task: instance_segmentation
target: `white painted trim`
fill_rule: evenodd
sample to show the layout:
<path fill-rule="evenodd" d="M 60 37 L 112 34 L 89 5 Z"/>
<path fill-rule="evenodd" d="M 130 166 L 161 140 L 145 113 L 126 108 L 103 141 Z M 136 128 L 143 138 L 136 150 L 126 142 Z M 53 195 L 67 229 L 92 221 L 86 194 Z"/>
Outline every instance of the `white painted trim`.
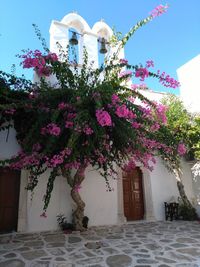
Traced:
<path fill-rule="evenodd" d="M 153 204 L 152 194 L 151 179 L 149 171 L 143 167 L 140 167 L 141 171 L 142 171 L 143 191 L 144 210 L 144 219 L 148 221 L 153 221 L 157 220 L 155 218 Z"/>
<path fill-rule="evenodd" d="M 123 179 L 122 172 L 121 168 L 118 168 L 118 179 L 117 183 L 118 197 L 117 202 L 118 200 L 118 222 L 119 224 L 126 223 L 127 221 L 127 220 L 124 214 L 124 209 L 123 192 Z"/>
<path fill-rule="evenodd" d="M 28 171 L 24 170 L 21 171 L 20 187 L 19 200 L 18 217 L 18 222 L 17 231 L 20 232 L 26 232 L 27 230 L 27 203 L 28 193 L 26 188 L 28 181 Z"/>

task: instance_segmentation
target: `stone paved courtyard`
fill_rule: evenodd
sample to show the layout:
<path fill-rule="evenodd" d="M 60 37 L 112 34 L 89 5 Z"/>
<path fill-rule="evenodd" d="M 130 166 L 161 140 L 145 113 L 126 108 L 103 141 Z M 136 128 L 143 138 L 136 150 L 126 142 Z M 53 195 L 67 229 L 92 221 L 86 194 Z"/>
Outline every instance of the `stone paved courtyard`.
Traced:
<path fill-rule="evenodd" d="M 126 267 L 130 266 L 139 267 L 166 267 L 170 266 L 183 267 L 200 267 L 200 224 L 197 222 L 142 222 L 109 227 L 91 227 L 88 231 L 83 233 L 75 232 L 71 234 L 64 234 L 60 232 L 48 232 L 25 234 L 14 234 L 0 235 L 0 267 L 79 267 L 83 266 L 92 267 Z"/>

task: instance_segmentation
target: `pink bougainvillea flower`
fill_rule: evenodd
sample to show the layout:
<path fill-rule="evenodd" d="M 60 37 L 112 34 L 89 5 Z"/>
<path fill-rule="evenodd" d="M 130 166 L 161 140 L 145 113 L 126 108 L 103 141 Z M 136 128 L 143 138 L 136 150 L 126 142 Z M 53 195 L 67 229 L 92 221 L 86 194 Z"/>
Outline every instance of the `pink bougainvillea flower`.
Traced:
<path fill-rule="evenodd" d="M 177 149 L 177 150 L 180 156 L 181 155 L 182 156 L 186 154 L 187 150 L 184 144 L 183 143 L 179 143 Z"/>
<path fill-rule="evenodd" d="M 148 89 L 147 85 L 144 83 L 140 83 L 142 84 L 133 84 L 131 85 L 131 89 L 135 90 L 138 89 Z"/>
<path fill-rule="evenodd" d="M 41 130 L 41 134 L 44 135 L 48 134 L 56 136 L 59 136 L 61 131 L 60 127 L 58 126 L 54 123 L 52 123 L 48 124 L 45 128 L 44 126 Z"/>
<path fill-rule="evenodd" d="M 129 112 L 129 109 L 125 106 L 127 105 L 121 105 L 123 106 L 118 106 L 115 112 L 118 117 L 123 118 L 128 118 L 130 110 Z"/>
<path fill-rule="evenodd" d="M 138 68 L 135 73 L 135 77 L 140 78 L 141 81 L 145 81 L 143 80 L 149 76 L 149 71 L 145 68 Z"/>
<path fill-rule="evenodd" d="M 74 124 L 74 123 L 70 121 L 66 121 L 65 124 L 65 128 L 73 128 Z"/>
<path fill-rule="evenodd" d="M 56 167 L 58 165 L 62 164 L 64 160 L 62 156 L 60 155 L 54 155 L 52 159 L 50 161 L 51 167 Z"/>
<path fill-rule="evenodd" d="M 159 4 L 161 5 L 159 5 L 151 11 L 150 15 L 154 18 L 161 15 L 166 12 L 169 6 L 167 4 L 165 5 Z"/>
<path fill-rule="evenodd" d="M 49 53 L 46 57 L 46 59 L 50 59 L 52 61 L 58 61 L 58 57 L 56 53 Z"/>
<path fill-rule="evenodd" d="M 127 172 L 130 172 L 135 169 L 136 165 L 135 161 L 133 160 L 135 159 L 130 159 L 128 163 L 124 165 L 123 170 Z"/>
<path fill-rule="evenodd" d="M 121 59 L 119 60 L 120 64 L 127 65 L 128 64 L 128 60 L 124 59 Z"/>
<path fill-rule="evenodd" d="M 111 98 L 112 104 L 114 105 L 119 102 L 120 102 L 120 98 L 117 96 L 119 95 L 113 94 Z"/>
<path fill-rule="evenodd" d="M 58 109 L 61 110 L 62 110 L 66 109 L 67 105 L 66 103 L 62 102 L 58 104 Z"/>
<path fill-rule="evenodd" d="M 51 68 L 47 66 L 43 66 L 45 67 L 39 67 L 35 68 L 36 72 L 37 72 L 38 76 L 43 76 L 43 75 L 47 77 L 51 75 L 52 71 L 51 73 Z"/>
<path fill-rule="evenodd" d="M 136 129 L 139 129 L 141 126 L 141 124 L 137 122 L 132 122 L 131 126 Z"/>
<path fill-rule="evenodd" d="M 47 218 L 46 212 L 43 212 L 40 216 L 40 217 Z"/>
<path fill-rule="evenodd" d="M 112 126 L 112 122 L 111 117 L 108 112 L 102 109 L 98 109 L 97 111 L 96 109 L 96 117 L 99 124 L 104 127 L 105 126 Z"/>
<path fill-rule="evenodd" d="M 86 125 L 84 129 L 83 130 L 83 131 L 86 135 L 90 135 L 93 134 L 94 131 L 93 131 L 91 127 L 87 126 Z"/>
<path fill-rule="evenodd" d="M 159 130 L 160 126 L 159 123 L 155 122 L 150 128 L 151 131 L 154 132 L 158 130 Z"/>
<path fill-rule="evenodd" d="M 146 68 L 154 67 L 154 63 L 153 60 L 147 60 L 146 63 Z"/>
<path fill-rule="evenodd" d="M 163 86 L 167 87 L 174 88 L 174 89 L 180 86 L 180 83 L 173 78 L 169 75 L 164 72 L 163 71 L 160 75 L 160 69 L 159 71 L 158 69 L 157 74 L 160 76 L 159 81 Z"/>
<path fill-rule="evenodd" d="M 127 71 L 123 71 L 119 73 L 119 78 L 128 78 L 132 76 L 132 71 L 126 70 Z"/>
<path fill-rule="evenodd" d="M 159 103 L 158 105 L 157 103 L 156 112 L 157 116 L 159 120 L 161 120 L 163 124 L 166 124 L 167 122 L 166 112 L 168 108 L 166 108 L 168 107 L 164 105 Z"/>
<path fill-rule="evenodd" d="M 80 184 L 76 184 L 74 187 L 74 191 L 77 192 L 79 192 L 81 188 L 81 185 Z"/>
<path fill-rule="evenodd" d="M 5 114 L 13 115 L 16 111 L 16 109 L 12 108 L 11 109 L 5 110 Z"/>

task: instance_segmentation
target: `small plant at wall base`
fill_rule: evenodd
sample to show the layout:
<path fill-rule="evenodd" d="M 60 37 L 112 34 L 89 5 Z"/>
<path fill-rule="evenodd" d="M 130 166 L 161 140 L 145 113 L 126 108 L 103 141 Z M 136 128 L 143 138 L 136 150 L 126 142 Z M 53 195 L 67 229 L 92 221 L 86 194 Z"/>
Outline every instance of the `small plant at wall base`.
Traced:
<path fill-rule="evenodd" d="M 66 217 L 65 218 L 64 214 L 60 214 L 58 215 L 57 216 L 57 221 L 59 226 L 61 230 L 68 233 L 69 231 L 69 233 L 73 231 L 74 229 L 75 231 L 75 227 L 72 223 L 68 223 Z"/>
<path fill-rule="evenodd" d="M 179 199 L 179 206 L 178 211 L 179 219 L 184 220 L 190 221 L 197 220 L 198 218 L 197 212 L 196 211 L 194 207 L 188 203 L 184 201 L 180 198 Z"/>
<path fill-rule="evenodd" d="M 44 211 L 41 215 L 45 217 L 56 177 L 62 173 L 71 188 L 71 196 L 77 206 L 73 214 L 76 230 L 85 230 L 83 223 L 85 204 L 80 196 L 81 184 L 85 177 L 85 170 L 89 165 L 100 172 L 104 178 L 107 186 L 107 190 L 112 191 L 109 182 L 110 177 L 117 178 L 116 166 L 128 171 L 136 166 L 136 162 L 140 162 L 147 169 L 152 170 L 156 161 L 154 156 L 161 156 L 170 170 L 179 169 L 179 161 L 185 146 L 177 140 L 166 124 L 166 106 L 149 101 L 143 96 L 136 85 L 128 86 L 127 81 L 131 79 L 142 81 L 149 77 L 157 78 L 164 86 L 176 88 L 179 83 L 164 73 L 149 71 L 153 66 L 153 61 L 147 61 L 145 65 L 130 65 L 126 59 L 117 59 L 119 50 L 124 46 L 137 29 L 166 11 L 166 7 L 161 5 L 152 12 L 150 16 L 138 23 L 118 42 L 118 50 L 113 57 L 107 60 L 104 68 L 95 69 L 88 63 L 87 52 L 85 48 L 82 67 L 79 71 L 77 64 L 69 61 L 68 53 L 60 47 L 60 56 L 50 52 L 44 45 L 45 55 L 38 50 L 30 51 L 21 56 L 23 68 L 33 68 L 40 78 L 40 82 L 37 84 L 1 71 L 0 76 L 1 85 L 0 108 L 0 130 L 7 130 L 12 126 L 16 129 L 18 142 L 21 146 L 21 151 L 15 156 L 10 159 L 0 161 L 2 166 L 7 165 L 14 169 L 28 169 L 30 174 L 27 189 L 32 191 L 37 185 L 41 174 L 45 172 L 47 168 L 51 169 L 44 198 Z M 53 86 L 46 78 L 52 75 L 57 78 L 57 84 Z M 37 30 L 38 37 L 42 38 Z"/>

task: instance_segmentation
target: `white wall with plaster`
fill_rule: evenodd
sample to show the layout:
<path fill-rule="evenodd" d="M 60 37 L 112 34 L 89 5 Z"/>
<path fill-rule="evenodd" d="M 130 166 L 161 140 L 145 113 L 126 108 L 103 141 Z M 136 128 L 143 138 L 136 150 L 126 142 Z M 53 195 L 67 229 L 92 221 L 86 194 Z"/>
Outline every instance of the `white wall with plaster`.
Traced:
<path fill-rule="evenodd" d="M 157 162 L 155 166 L 154 165 L 154 169 L 150 174 L 151 183 L 152 189 L 152 197 L 153 203 L 154 215 L 156 220 L 163 220 L 164 218 L 164 202 L 168 202 L 173 197 L 177 200 L 178 196 L 179 196 L 177 187 L 176 183 L 176 179 L 174 175 L 167 170 L 163 163 L 161 159 L 157 158 Z"/>
<path fill-rule="evenodd" d="M 186 63 L 178 69 L 177 70 L 178 77 L 180 84 L 181 82 L 180 92 L 180 96 L 189 111 L 194 112 L 200 112 L 200 89 L 199 91 L 200 85 L 200 77 L 199 73 L 200 61 L 200 55 L 198 55 Z"/>
<path fill-rule="evenodd" d="M 82 198 L 86 204 L 85 213 L 89 218 L 89 225 L 102 225 L 117 224 L 118 220 L 118 199 L 117 184 L 117 180 L 110 178 L 109 182 L 110 186 L 113 190 L 109 192 L 106 187 L 106 184 L 104 179 L 98 172 L 94 170 L 89 166 L 86 172 L 86 178 L 84 182 L 83 180 L 83 185 L 81 191 L 80 191 Z"/>
<path fill-rule="evenodd" d="M 17 142 L 16 135 L 16 130 L 13 128 L 8 129 L 10 130 L 6 130 L 0 131 L 0 159 L 2 160 L 10 158 L 13 156 L 17 155 L 17 154 L 20 150 L 20 146 Z"/>
<path fill-rule="evenodd" d="M 51 196 L 51 200 L 48 208 L 46 213 L 47 217 L 45 218 L 40 216 L 43 211 L 43 207 L 44 203 L 43 200 L 46 190 L 47 181 L 50 173 L 50 169 L 43 174 L 39 178 L 39 182 L 37 186 L 32 193 L 31 191 L 28 191 L 27 206 L 27 227 L 26 231 L 30 232 L 37 231 L 54 230 L 58 228 L 57 220 L 56 216 L 61 213 L 66 215 L 68 221 L 71 221 L 72 201 L 70 195 L 70 191 L 66 179 L 60 176 L 56 178 Z"/>
<path fill-rule="evenodd" d="M 50 203 L 46 213 L 47 217 L 45 218 L 40 216 L 43 210 L 43 198 L 45 194 L 48 177 L 51 171 L 49 170 L 40 176 L 38 185 L 32 194 L 29 190 L 28 193 L 28 198 L 23 200 L 27 202 L 27 220 L 26 231 L 30 232 L 37 231 L 53 230 L 58 229 L 57 218 L 55 217 L 59 214 L 64 214 L 66 217 L 68 222 L 71 222 L 72 218 L 72 212 L 75 208 L 75 205 L 70 195 L 70 187 L 64 177 L 60 176 L 56 178 L 53 191 L 52 192 Z M 117 224 L 117 181 L 110 178 L 110 184 L 114 191 L 108 192 L 106 189 L 105 179 L 96 171 L 89 167 L 86 171 L 86 177 L 81 186 L 80 193 L 81 196 L 86 205 L 85 211 L 85 215 L 89 217 L 89 225 L 102 225 Z"/>

